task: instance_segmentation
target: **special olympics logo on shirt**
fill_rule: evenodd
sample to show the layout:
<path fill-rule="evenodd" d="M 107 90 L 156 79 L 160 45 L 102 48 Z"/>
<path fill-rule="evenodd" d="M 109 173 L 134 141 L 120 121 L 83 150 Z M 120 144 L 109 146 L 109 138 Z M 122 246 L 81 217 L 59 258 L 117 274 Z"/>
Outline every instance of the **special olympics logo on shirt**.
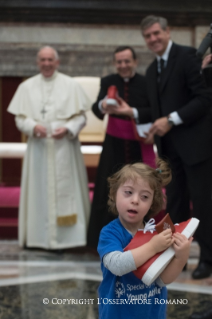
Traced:
<path fill-rule="evenodd" d="M 124 293 L 125 295 L 125 288 L 123 284 L 123 283 L 117 281 L 115 287 L 115 293 L 117 297 L 118 298 L 120 298 Z"/>

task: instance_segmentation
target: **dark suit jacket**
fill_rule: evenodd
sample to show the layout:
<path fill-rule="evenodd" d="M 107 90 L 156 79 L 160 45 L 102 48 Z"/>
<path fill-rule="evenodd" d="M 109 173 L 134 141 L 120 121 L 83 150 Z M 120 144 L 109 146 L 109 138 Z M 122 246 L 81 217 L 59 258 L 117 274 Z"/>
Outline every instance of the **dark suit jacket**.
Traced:
<path fill-rule="evenodd" d="M 173 43 L 171 48 L 167 65 L 162 74 L 160 84 L 157 81 L 157 59 L 148 68 L 146 75 L 148 95 L 152 113 L 152 117 L 154 121 L 160 117 L 169 115 L 172 111 L 177 111 L 180 117 L 183 121 L 183 124 L 174 127 L 167 133 L 179 155 L 186 164 L 191 165 L 198 163 L 208 158 L 212 155 L 212 120 L 210 110 L 212 103 L 211 92 L 207 89 L 203 79 L 200 74 L 201 62 L 196 56 L 196 49 L 189 47 L 181 46 Z M 166 155 L 165 150 L 161 142 L 163 138 L 156 136 L 156 142 L 160 156 Z"/>
<path fill-rule="evenodd" d="M 134 77 L 130 79 L 129 84 L 129 105 L 137 109 L 139 114 L 139 123 L 146 123 L 151 121 L 151 114 L 147 96 L 146 85 L 145 79 L 143 76 L 136 73 Z M 92 109 L 94 113 L 99 119 L 103 119 L 104 115 L 100 111 L 98 105 L 100 100 L 104 99 L 106 97 L 108 88 L 109 86 L 114 85 L 117 87 L 120 97 L 124 98 L 124 79 L 117 74 L 111 74 L 101 79 L 101 86 L 97 101 L 93 104 Z"/>

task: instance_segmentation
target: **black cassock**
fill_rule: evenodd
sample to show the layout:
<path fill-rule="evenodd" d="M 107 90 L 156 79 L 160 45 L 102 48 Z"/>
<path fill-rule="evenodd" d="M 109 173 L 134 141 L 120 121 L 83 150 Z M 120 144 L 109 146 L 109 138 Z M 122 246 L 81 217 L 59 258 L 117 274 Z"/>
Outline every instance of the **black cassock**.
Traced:
<path fill-rule="evenodd" d="M 107 204 L 109 187 L 106 179 L 126 164 L 135 162 L 142 161 L 142 157 L 140 145 L 138 141 L 126 140 L 106 134 L 103 144 L 103 148 L 99 163 L 95 185 L 94 196 L 92 204 L 88 233 L 88 246 L 92 247 L 96 249 L 98 244 L 99 234 L 103 226 L 104 226 L 117 217 L 108 211 L 108 206 Z M 103 119 L 104 116 L 99 109 L 98 105 L 100 100 L 104 99 L 107 94 L 107 90 L 109 86 L 114 85 L 117 87 L 120 96 L 132 107 L 137 108 L 139 115 L 139 123 L 146 123 L 151 121 L 150 107 L 149 106 L 146 93 L 146 86 L 144 77 L 136 73 L 134 77 L 130 78 L 128 82 L 125 82 L 124 79 L 117 74 L 112 74 L 101 79 L 101 88 L 96 102 L 93 104 L 92 109 L 94 113 L 99 119 Z M 118 117 L 122 119 L 130 120 L 128 117 Z M 112 116 L 116 117 L 118 116 L 112 115 Z"/>

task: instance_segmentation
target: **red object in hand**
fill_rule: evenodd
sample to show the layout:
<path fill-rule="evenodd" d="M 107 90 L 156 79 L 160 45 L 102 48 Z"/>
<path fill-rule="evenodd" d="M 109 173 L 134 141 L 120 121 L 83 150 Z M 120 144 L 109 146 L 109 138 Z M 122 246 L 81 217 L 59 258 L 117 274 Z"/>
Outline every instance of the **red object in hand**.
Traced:
<path fill-rule="evenodd" d="M 118 92 L 118 90 L 116 86 L 114 85 L 113 85 L 109 87 L 107 93 L 107 104 L 109 105 L 113 105 L 117 106 L 118 105 L 117 101 L 118 95 L 119 97 Z"/>
<path fill-rule="evenodd" d="M 158 278 L 161 273 L 166 267 L 175 255 L 175 252 L 172 246 L 167 249 L 158 253 L 152 257 L 134 271 L 133 272 L 136 277 L 142 280 L 145 284 L 149 286 L 152 282 Z M 150 229 L 152 230 L 138 230 L 134 237 L 131 241 L 123 250 L 126 251 L 134 249 L 143 245 L 151 240 L 154 236 L 158 234 L 156 230 Z M 189 239 L 194 233 L 199 224 L 199 220 L 195 218 L 192 218 L 188 220 L 179 224 L 174 225 L 175 229 L 175 232 L 178 232 L 184 235 Z M 150 219 L 149 225 L 153 227 Z"/>
<path fill-rule="evenodd" d="M 168 228 L 170 228 L 172 231 L 173 234 L 175 231 L 175 227 L 168 213 L 164 216 L 164 217 L 155 227 L 156 231 L 159 233 L 163 231 Z"/>

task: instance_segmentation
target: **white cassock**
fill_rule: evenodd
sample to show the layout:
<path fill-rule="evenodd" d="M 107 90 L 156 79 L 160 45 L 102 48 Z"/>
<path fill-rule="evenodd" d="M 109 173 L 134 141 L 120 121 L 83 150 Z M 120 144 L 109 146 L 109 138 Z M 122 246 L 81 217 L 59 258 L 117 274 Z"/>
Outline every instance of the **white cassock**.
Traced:
<path fill-rule="evenodd" d="M 19 246 L 38 247 L 49 249 L 59 249 L 86 245 L 86 236 L 90 207 L 87 177 L 77 133 L 86 125 L 85 111 L 90 108 L 91 103 L 79 84 L 70 77 L 56 71 L 51 78 L 45 78 L 40 74 L 33 77 L 20 84 L 9 106 L 8 111 L 16 116 L 15 119 L 17 128 L 28 136 L 27 151 L 24 160 L 22 172 L 20 205 L 19 210 Z M 48 138 L 33 137 L 34 126 L 40 124 L 47 128 Z M 58 127 L 66 127 L 69 133 L 61 139 L 53 139 L 50 135 Z"/>

